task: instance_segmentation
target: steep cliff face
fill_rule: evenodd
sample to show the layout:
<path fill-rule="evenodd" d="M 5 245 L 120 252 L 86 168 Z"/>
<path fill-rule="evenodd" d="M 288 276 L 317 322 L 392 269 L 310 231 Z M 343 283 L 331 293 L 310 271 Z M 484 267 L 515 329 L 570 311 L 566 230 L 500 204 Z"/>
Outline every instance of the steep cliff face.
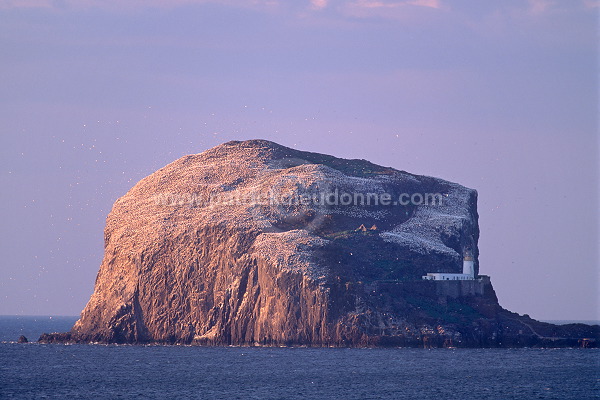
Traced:
<path fill-rule="evenodd" d="M 356 346 L 363 345 L 420 345 L 427 342 L 473 345 L 494 345 L 524 329 L 521 322 L 510 328 L 507 320 L 521 321 L 500 307 L 490 283 L 481 281 L 477 289 L 445 289 L 433 282 L 423 282 L 420 277 L 428 272 L 461 272 L 462 256 L 467 249 L 474 255 L 478 272 L 478 221 L 475 191 L 450 182 L 378 166 L 363 160 L 346 160 L 320 154 L 297 151 L 267 141 L 255 140 L 243 142 L 228 142 L 200 154 L 183 157 L 140 181 L 115 204 L 107 219 L 105 234 L 105 253 L 91 298 L 70 334 L 42 336 L 42 341 L 66 341 L 124 343 L 185 343 L 200 344 Z M 530 336 L 543 337 L 532 329 Z"/>

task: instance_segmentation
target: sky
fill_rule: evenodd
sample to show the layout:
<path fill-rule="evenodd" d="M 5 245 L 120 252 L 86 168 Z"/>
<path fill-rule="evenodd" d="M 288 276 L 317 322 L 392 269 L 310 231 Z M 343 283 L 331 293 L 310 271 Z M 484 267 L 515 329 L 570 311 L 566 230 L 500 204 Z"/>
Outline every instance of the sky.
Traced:
<path fill-rule="evenodd" d="M 543 320 L 600 320 L 599 267 L 598 15 L 598 0 L 507 0 L 499 2 L 472 0 L 244 0 L 147 0 L 0 0 L 0 253 L 0 315 L 78 315 L 89 299 L 103 254 L 103 227 L 112 204 L 139 180 L 183 155 L 198 153 L 229 140 L 268 139 L 290 147 L 343 157 L 367 159 L 377 164 L 457 182 L 479 191 L 480 273 L 490 275 L 502 307 Z"/>

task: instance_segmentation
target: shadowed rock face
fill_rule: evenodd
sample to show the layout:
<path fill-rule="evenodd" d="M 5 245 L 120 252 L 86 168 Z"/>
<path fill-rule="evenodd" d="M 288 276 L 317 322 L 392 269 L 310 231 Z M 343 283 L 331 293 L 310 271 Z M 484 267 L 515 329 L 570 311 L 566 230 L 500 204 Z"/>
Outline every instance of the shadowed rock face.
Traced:
<path fill-rule="evenodd" d="M 181 158 L 140 181 L 126 195 L 116 201 L 106 223 L 104 257 L 91 298 L 70 333 L 41 336 L 44 342 L 173 343 L 197 344 L 354 346 L 373 345 L 532 345 L 545 340 L 547 329 L 500 308 L 491 284 L 481 283 L 479 292 L 448 296 L 457 288 L 444 289 L 436 282 L 423 282 L 420 277 L 428 272 L 461 272 L 463 251 L 472 251 L 478 272 L 478 227 L 475 191 L 447 181 L 378 166 L 363 160 L 349 160 L 294 150 L 261 139 L 242 142 L 229 142 L 202 153 Z M 417 204 L 428 194 L 438 194 L 442 204 Z M 583 329 L 577 337 L 597 335 L 597 331 Z M 395 204 L 413 196 L 413 204 Z M 362 224 L 368 229 L 355 231 Z"/>

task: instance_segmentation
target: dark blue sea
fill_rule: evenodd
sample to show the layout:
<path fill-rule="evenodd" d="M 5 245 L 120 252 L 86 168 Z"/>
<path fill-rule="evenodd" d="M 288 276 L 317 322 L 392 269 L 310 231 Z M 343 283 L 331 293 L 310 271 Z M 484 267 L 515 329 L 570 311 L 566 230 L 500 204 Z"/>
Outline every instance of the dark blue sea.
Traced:
<path fill-rule="evenodd" d="M 16 340 L 22 334 L 35 341 L 41 332 L 69 330 L 76 317 L 0 317 L 0 398 L 31 399 L 78 398 L 201 399 L 578 399 L 600 399 L 600 349 L 336 349 L 288 348 L 243 348 L 237 347 L 211 348 L 176 346 L 59 345 L 17 344 Z"/>

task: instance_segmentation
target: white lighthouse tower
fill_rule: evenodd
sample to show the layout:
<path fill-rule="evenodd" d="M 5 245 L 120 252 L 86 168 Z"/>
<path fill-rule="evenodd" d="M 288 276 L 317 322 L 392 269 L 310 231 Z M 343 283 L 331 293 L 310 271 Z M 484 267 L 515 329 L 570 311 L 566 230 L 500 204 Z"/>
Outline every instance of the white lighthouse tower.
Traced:
<path fill-rule="evenodd" d="M 473 257 L 470 251 L 466 251 L 463 260 L 463 275 L 468 275 L 470 280 L 475 278 L 474 261 Z"/>
<path fill-rule="evenodd" d="M 466 281 L 475 280 L 475 274 L 474 259 L 471 251 L 469 250 L 464 251 L 463 264 L 463 269 L 462 273 L 444 273 L 440 272 L 428 273 L 424 276 L 421 278 L 425 280 L 444 281 L 457 281 L 455 280 Z"/>

